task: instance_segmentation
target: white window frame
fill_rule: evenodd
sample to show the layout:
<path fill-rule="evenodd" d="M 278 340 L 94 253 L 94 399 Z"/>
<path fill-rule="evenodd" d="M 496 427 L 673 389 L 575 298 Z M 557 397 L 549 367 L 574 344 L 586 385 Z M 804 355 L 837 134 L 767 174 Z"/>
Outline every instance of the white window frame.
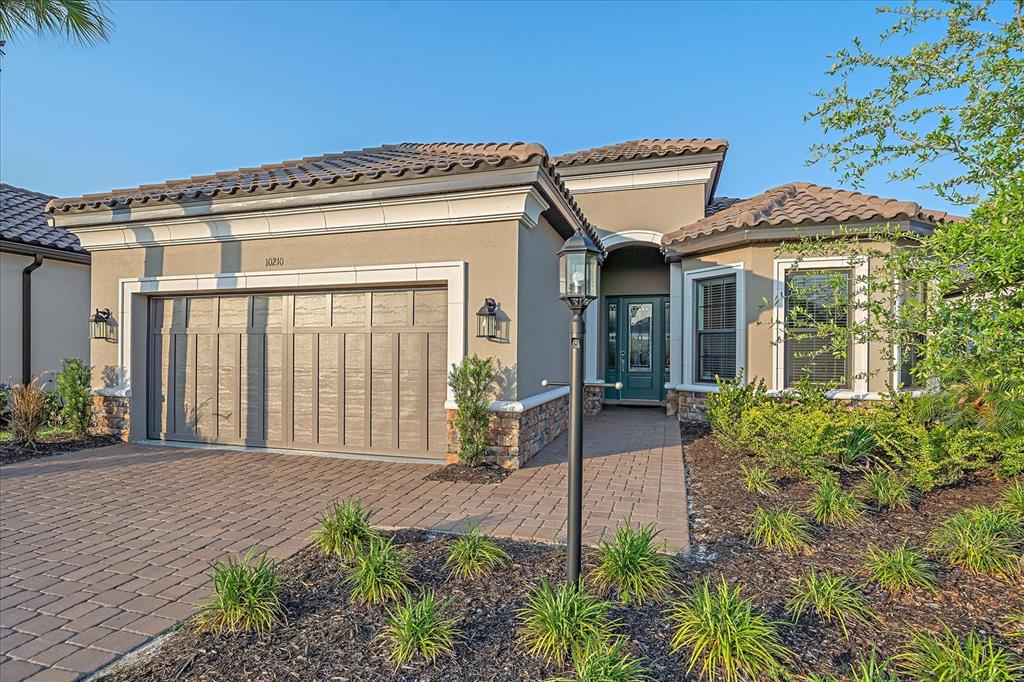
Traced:
<path fill-rule="evenodd" d="M 867 294 L 863 283 L 870 274 L 870 263 L 867 257 L 848 258 L 844 257 L 807 257 L 799 260 L 795 258 L 775 259 L 774 264 L 775 271 L 773 305 L 774 350 L 773 357 L 773 391 L 782 391 L 788 389 L 785 385 L 785 336 L 784 332 L 785 312 L 785 282 L 787 273 L 791 270 L 852 269 L 854 307 L 854 324 L 861 325 L 867 322 Z M 842 389 L 829 392 L 830 397 L 842 399 L 864 399 L 868 394 L 867 376 L 869 368 L 868 342 L 853 339 L 850 369 L 852 375 L 851 382 L 852 389 Z"/>
<path fill-rule="evenodd" d="M 740 262 L 685 271 L 681 276 L 682 290 L 682 304 L 678 317 L 673 313 L 674 323 L 677 319 L 682 324 L 673 324 L 672 330 L 682 328 L 682 344 L 673 337 L 673 349 L 679 348 L 681 355 L 678 364 L 675 354 L 672 358 L 672 368 L 681 367 L 680 382 L 673 386 L 674 390 L 702 393 L 718 392 L 718 388 L 716 384 L 698 383 L 695 379 L 696 368 L 695 364 L 696 342 L 695 319 L 695 292 L 698 281 L 731 275 L 735 275 L 736 285 L 736 373 L 742 372 L 746 380 L 748 372 L 744 370 L 747 354 L 747 307 L 745 293 L 745 262 Z"/>

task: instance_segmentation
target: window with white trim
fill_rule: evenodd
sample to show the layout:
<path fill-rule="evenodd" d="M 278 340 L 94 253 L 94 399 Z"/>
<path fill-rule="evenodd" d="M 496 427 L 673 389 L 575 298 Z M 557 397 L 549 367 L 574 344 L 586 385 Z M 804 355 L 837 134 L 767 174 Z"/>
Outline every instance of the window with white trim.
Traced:
<path fill-rule="evenodd" d="M 737 303 L 735 274 L 695 281 L 695 380 L 699 383 L 715 383 L 717 377 L 724 380 L 736 378 L 736 325 Z"/>
<path fill-rule="evenodd" d="M 784 342 L 785 386 L 791 387 L 802 379 L 836 388 L 850 388 L 850 364 L 852 353 L 849 336 L 843 331 L 849 324 L 852 276 L 849 269 L 832 269 L 802 270 L 792 269 L 785 275 L 785 331 Z M 845 336 L 847 345 L 845 354 L 836 353 L 832 334 L 821 334 L 822 327 L 830 325 Z"/>

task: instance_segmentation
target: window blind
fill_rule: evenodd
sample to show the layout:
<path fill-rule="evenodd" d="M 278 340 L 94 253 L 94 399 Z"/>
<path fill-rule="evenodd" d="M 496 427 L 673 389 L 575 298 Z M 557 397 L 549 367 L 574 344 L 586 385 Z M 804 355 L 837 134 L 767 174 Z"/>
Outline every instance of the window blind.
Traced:
<path fill-rule="evenodd" d="M 849 338 L 845 355 L 833 352 L 832 335 L 821 335 L 820 325 L 831 324 L 844 329 L 848 326 L 851 276 L 848 270 L 792 271 L 786 275 L 785 319 L 785 371 L 787 388 L 802 379 L 818 383 L 849 388 Z"/>
<path fill-rule="evenodd" d="M 713 383 L 717 377 L 730 380 L 736 376 L 736 279 L 734 275 L 696 282 L 696 343 L 696 382 Z"/>

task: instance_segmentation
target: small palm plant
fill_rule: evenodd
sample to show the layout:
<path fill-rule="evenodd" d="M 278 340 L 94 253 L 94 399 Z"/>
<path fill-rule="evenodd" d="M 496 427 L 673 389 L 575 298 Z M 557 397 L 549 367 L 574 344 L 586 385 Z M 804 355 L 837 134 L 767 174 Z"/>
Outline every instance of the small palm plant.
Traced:
<path fill-rule="evenodd" d="M 624 649 L 625 641 L 621 638 L 615 638 L 614 641 L 606 642 L 598 640 L 588 640 L 573 657 L 574 677 L 551 678 L 548 682 L 645 682 L 651 679 L 647 674 L 642 661 Z"/>
<path fill-rule="evenodd" d="M 224 632 L 269 631 L 276 623 L 286 620 L 279 598 L 279 578 L 276 564 L 264 554 L 256 559 L 253 547 L 241 558 L 229 557 L 226 562 L 215 561 L 211 563 L 212 597 L 196 617 L 195 626 L 198 631 L 218 633 Z"/>
<path fill-rule="evenodd" d="M 446 604 L 439 604 L 432 592 L 426 591 L 420 599 L 414 600 L 407 595 L 404 603 L 388 609 L 385 627 L 377 637 L 385 642 L 390 646 L 389 658 L 397 668 L 419 657 L 433 664 L 440 655 L 453 655 L 455 643 L 460 636 L 455 619 L 448 619 L 441 617 L 440 613 Z"/>
<path fill-rule="evenodd" d="M 850 526 L 860 519 L 864 505 L 855 495 L 842 489 L 840 482 L 834 477 L 828 476 L 821 478 L 807 505 L 807 510 L 819 525 Z"/>
<path fill-rule="evenodd" d="M 744 481 L 744 485 L 747 490 L 761 496 L 771 496 L 777 494 L 780 490 L 769 468 L 762 466 L 748 466 L 741 463 L 740 468 Z"/>
<path fill-rule="evenodd" d="M 520 640 L 530 654 L 555 663 L 564 663 L 567 657 L 577 655 L 589 641 L 609 642 L 618 623 L 609 618 L 610 603 L 588 593 L 580 583 L 571 581 L 554 588 L 543 578 L 530 595 L 524 608 L 518 610 L 517 614 L 521 621 Z"/>
<path fill-rule="evenodd" d="M 779 549 L 792 554 L 808 550 L 811 539 L 808 523 L 790 507 L 777 510 L 770 510 L 758 507 L 754 510 L 753 519 L 749 532 L 749 538 L 754 544 L 767 549 Z"/>
<path fill-rule="evenodd" d="M 918 588 L 933 589 L 935 585 L 934 573 L 924 553 L 904 541 L 891 551 L 884 550 L 875 545 L 869 545 L 865 558 L 865 567 L 870 579 L 892 594 L 908 589 Z"/>
<path fill-rule="evenodd" d="M 962 510 L 944 520 L 932 534 L 929 547 L 935 554 L 943 558 L 951 565 L 973 573 L 1011 577 L 1021 573 L 1020 543 L 1024 535 L 1024 522 L 1007 508 L 971 507 Z"/>
<path fill-rule="evenodd" d="M 488 536 L 482 534 L 476 524 L 468 523 L 465 535 L 459 537 L 452 544 L 445 565 L 451 577 L 463 579 L 481 578 L 500 568 L 511 564 L 511 556 Z"/>
<path fill-rule="evenodd" d="M 787 602 L 787 611 L 796 622 L 809 611 L 813 610 L 826 622 L 837 622 L 844 636 L 849 638 L 847 623 L 852 620 L 867 624 L 878 618 L 867 606 L 863 597 L 848 580 L 841 576 L 827 572 L 818 573 L 812 569 L 808 574 L 797 580 L 792 598 Z"/>
<path fill-rule="evenodd" d="M 412 582 L 409 572 L 410 559 L 406 551 L 395 544 L 393 538 L 383 538 L 377 537 L 370 540 L 363 553 L 357 556 L 344 583 L 350 585 L 352 600 L 373 604 L 399 600 L 407 596 Z"/>
<path fill-rule="evenodd" d="M 627 521 L 625 525 L 619 527 L 616 531 L 613 541 L 608 543 L 602 542 L 599 552 L 599 562 L 592 574 L 592 580 L 597 590 L 604 594 L 615 593 L 622 602 L 642 604 L 649 599 L 658 600 L 669 587 L 672 565 L 671 557 L 661 552 L 665 547 L 664 543 L 655 544 L 658 533 L 653 524 L 635 528 Z"/>
<path fill-rule="evenodd" d="M 777 628 L 779 624 L 771 621 L 755 610 L 751 599 L 743 597 L 741 586 L 731 587 L 724 579 L 713 591 L 707 579 L 699 582 L 688 599 L 671 604 L 666 616 L 675 629 L 670 645 L 673 653 L 686 649 L 690 651 L 688 673 L 700 664 L 700 676 L 709 682 L 720 678 L 728 682 L 768 678 L 794 655 L 782 644 Z"/>
<path fill-rule="evenodd" d="M 879 470 L 867 473 L 864 480 L 864 487 L 867 495 L 875 504 L 878 510 L 887 509 L 898 509 L 907 510 L 911 508 L 913 499 L 911 491 L 891 470 Z"/>
<path fill-rule="evenodd" d="M 319 526 L 309 538 L 310 542 L 325 554 L 338 555 L 349 562 L 362 552 L 373 538 L 378 537 L 378 533 L 370 525 L 372 510 L 363 508 L 360 500 L 350 497 L 343 503 L 335 502 L 318 516 Z"/>
<path fill-rule="evenodd" d="M 1024 674 L 1024 665 L 1008 651 L 995 645 L 992 640 L 972 632 L 962 641 L 945 625 L 942 633 L 935 634 L 919 629 L 912 630 L 908 648 L 896 657 L 900 671 L 909 679 L 919 682 L 949 682 L 953 681 L 1010 682 L 1021 679 Z"/>

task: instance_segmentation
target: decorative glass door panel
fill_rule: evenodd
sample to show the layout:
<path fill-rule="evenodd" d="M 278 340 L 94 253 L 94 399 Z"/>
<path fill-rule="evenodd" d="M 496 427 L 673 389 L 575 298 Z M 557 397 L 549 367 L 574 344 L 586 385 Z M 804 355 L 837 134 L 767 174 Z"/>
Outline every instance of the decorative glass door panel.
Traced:
<path fill-rule="evenodd" d="M 628 307 L 629 318 L 628 325 L 628 363 L 627 370 L 631 373 L 651 373 L 651 349 L 652 343 L 651 332 L 653 313 L 653 305 L 649 303 L 630 303 Z"/>
<path fill-rule="evenodd" d="M 605 398 L 611 400 L 659 401 L 664 399 L 664 382 L 667 375 L 664 359 L 667 354 L 667 296 L 650 297 L 610 297 L 605 300 L 604 319 L 605 347 L 604 380 L 611 383 L 622 381 L 623 390 L 606 389 Z"/>

